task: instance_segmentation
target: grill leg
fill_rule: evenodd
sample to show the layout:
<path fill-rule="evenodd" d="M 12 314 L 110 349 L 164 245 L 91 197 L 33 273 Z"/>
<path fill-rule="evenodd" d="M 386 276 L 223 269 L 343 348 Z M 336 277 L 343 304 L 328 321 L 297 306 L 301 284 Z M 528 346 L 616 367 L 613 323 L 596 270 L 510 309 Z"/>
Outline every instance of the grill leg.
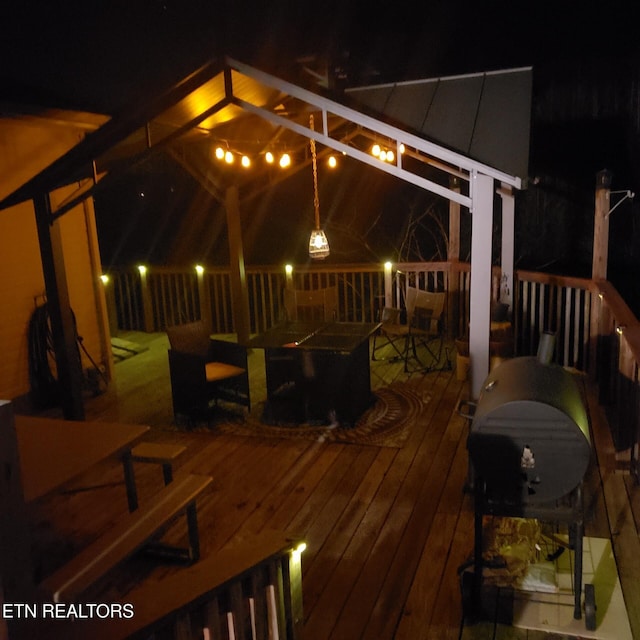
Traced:
<path fill-rule="evenodd" d="M 484 483 L 481 479 L 476 477 L 474 481 L 474 565 L 471 599 L 472 607 L 476 615 L 479 615 L 481 608 L 481 594 L 482 582 L 483 560 L 482 554 L 483 548 L 483 523 L 484 501 Z"/>
<path fill-rule="evenodd" d="M 574 524 L 574 533 L 575 537 L 574 548 L 574 619 L 579 620 L 582 616 L 581 600 L 582 594 L 583 555 L 584 522 L 581 516 Z M 579 512 L 583 514 L 583 499 L 582 488 L 580 485 L 576 491 L 576 500 Z"/>

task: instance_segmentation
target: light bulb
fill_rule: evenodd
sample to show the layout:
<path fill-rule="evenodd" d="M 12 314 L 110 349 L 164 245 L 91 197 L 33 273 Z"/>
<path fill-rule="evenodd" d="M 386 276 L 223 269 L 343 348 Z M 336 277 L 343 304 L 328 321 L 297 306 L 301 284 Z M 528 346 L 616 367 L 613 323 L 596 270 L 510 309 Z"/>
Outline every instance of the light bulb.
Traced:
<path fill-rule="evenodd" d="M 281 156 L 279 163 L 282 168 L 285 168 L 291 165 L 291 159 L 289 155 L 290 154 L 285 153 Z"/>

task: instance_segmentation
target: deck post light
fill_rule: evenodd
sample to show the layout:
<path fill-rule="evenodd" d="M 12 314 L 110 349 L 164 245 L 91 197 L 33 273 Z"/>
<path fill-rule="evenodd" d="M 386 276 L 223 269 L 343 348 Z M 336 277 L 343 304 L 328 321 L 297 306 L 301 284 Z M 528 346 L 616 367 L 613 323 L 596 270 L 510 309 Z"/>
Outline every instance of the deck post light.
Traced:
<path fill-rule="evenodd" d="M 388 261 L 384 263 L 384 288 L 385 306 L 389 307 L 393 307 L 392 277 L 392 262 Z"/>
<path fill-rule="evenodd" d="M 285 265 L 286 287 L 292 289 L 293 287 L 293 267 L 290 263 Z"/>

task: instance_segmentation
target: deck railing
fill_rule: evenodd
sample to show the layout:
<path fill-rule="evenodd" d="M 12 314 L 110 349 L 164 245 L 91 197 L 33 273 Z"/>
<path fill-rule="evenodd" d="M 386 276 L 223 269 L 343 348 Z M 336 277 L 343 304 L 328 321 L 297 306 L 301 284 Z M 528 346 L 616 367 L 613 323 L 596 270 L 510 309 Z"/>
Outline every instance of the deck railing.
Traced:
<path fill-rule="evenodd" d="M 513 313 L 516 355 L 536 354 L 540 334 L 552 331 L 556 337 L 555 362 L 590 375 L 598 383 L 601 402 L 608 412 L 615 444 L 619 451 L 630 451 L 630 468 L 637 480 L 640 476 L 639 457 L 640 427 L 640 324 L 610 283 L 527 271 L 518 271 L 515 276 Z M 318 265 L 295 267 L 289 272 L 279 267 L 248 267 L 246 271 L 251 333 L 260 333 L 284 319 L 283 288 L 314 289 L 336 286 L 339 292 L 338 319 L 342 321 L 369 322 L 376 320 L 384 304 L 403 307 L 403 293 L 406 285 L 449 293 L 445 320 L 449 336 L 454 338 L 465 334 L 469 319 L 470 270 L 467 263 L 394 263 L 392 271 L 381 264 L 332 266 Z M 114 270 L 106 292 L 113 330 L 163 331 L 171 325 L 202 319 L 209 322 L 214 333 L 234 333 L 231 297 L 231 276 L 228 269 L 214 268 L 199 271 L 186 269 L 151 268 L 144 272 L 133 269 Z M 493 290 L 496 296 L 500 279 L 499 270 L 495 270 Z"/>
<path fill-rule="evenodd" d="M 251 541 L 244 541 L 155 582 L 128 593 L 122 604 L 134 612 L 134 616 L 113 619 L 108 622 L 98 618 L 60 622 L 60 628 L 55 628 L 52 637 L 75 639 L 116 640 L 128 638 L 162 640 L 300 640 L 303 622 L 302 575 L 300 555 L 304 546 L 284 539 L 284 535 L 268 532 Z"/>

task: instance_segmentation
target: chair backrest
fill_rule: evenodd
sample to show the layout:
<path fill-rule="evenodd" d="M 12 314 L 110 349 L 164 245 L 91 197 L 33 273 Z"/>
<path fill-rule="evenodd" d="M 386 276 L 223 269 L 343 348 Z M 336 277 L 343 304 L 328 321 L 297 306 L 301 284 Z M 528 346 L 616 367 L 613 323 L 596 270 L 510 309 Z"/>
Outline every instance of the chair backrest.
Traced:
<path fill-rule="evenodd" d="M 439 333 L 440 326 L 440 319 L 444 310 L 446 293 L 442 292 L 432 292 L 416 289 L 413 303 L 413 307 L 411 317 L 412 319 L 411 324 L 415 327 L 435 334 Z"/>
<path fill-rule="evenodd" d="M 284 304 L 288 321 L 332 321 L 337 318 L 338 304 L 338 296 L 337 287 L 328 287 L 328 288 L 312 290 L 306 290 L 284 289 Z"/>
<path fill-rule="evenodd" d="M 394 307 L 383 307 L 380 317 L 380 321 L 383 325 L 395 325 L 400 324 L 401 309 Z"/>
<path fill-rule="evenodd" d="M 201 320 L 196 322 L 173 326 L 166 329 L 171 349 L 179 352 L 200 355 L 206 355 L 210 347 L 210 337 L 205 325 Z"/>

